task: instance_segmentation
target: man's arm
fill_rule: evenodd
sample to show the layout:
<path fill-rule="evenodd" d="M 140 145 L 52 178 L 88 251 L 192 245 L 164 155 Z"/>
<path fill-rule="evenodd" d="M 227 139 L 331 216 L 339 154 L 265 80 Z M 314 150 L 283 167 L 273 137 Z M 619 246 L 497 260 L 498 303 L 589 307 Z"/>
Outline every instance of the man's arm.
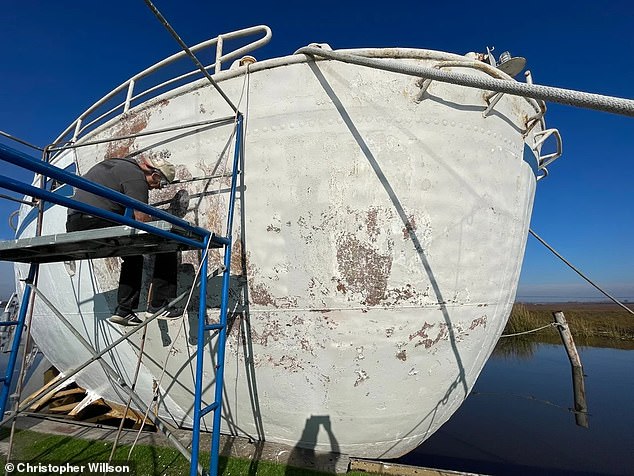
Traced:
<path fill-rule="evenodd" d="M 142 175 L 139 177 L 135 177 L 131 179 L 122 181 L 121 187 L 121 191 L 128 196 L 147 204 L 148 202 L 148 185 Z M 144 222 L 152 221 L 152 216 L 145 213 L 134 209 L 134 218 L 139 221 Z"/>
<path fill-rule="evenodd" d="M 139 221 L 143 222 L 147 222 L 152 221 L 152 216 L 140 211 L 136 210 L 134 210 L 134 218 Z"/>

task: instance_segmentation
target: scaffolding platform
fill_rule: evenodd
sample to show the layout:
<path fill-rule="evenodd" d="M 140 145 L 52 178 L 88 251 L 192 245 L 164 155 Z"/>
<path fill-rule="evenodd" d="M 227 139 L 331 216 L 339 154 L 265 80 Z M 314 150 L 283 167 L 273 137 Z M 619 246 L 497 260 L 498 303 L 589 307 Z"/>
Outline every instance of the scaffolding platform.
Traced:
<path fill-rule="evenodd" d="M 162 236 L 125 225 L 117 226 L 12 240 L 0 242 L 0 261 L 5 261 L 29 263 L 43 263 L 111 257 L 150 254 L 196 249 L 196 247 Z M 157 229 L 177 234 L 192 239 L 196 239 L 195 234 L 176 227 L 166 221 L 161 220 L 147 223 Z M 210 248 L 219 248 L 223 245 L 214 240 L 213 233 L 210 242 Z"/>

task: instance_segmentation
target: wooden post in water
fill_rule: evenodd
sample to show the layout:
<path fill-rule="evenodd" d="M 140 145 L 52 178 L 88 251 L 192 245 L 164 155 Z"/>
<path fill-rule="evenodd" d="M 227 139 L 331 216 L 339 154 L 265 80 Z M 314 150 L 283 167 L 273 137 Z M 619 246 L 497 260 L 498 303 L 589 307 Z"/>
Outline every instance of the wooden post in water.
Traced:
<path fill-rule="evenodd" d="M 553 313 L 553 317 L 558 325 L 557 328 L 560 334 L 564 346 L 566 350 L 572 366 L 575 367 L 582 367 L 581 361 L 575 345 L 573 337 L 566 320 L 563 311 L 558 311 Z"/>
<path fill-rule="evenodd" d="M 574 399 L 575 420 L 577 425 L 588 428 L 589 424 L 587 410 L 587 404 L 585 394 L 585 388 L 583 370 L 580 358 L 575 345 L 573 337 L 566 320 L 563 311 L 552 312 L 564 346 L 568 355 L 572 368 L 573 393 Z"/>

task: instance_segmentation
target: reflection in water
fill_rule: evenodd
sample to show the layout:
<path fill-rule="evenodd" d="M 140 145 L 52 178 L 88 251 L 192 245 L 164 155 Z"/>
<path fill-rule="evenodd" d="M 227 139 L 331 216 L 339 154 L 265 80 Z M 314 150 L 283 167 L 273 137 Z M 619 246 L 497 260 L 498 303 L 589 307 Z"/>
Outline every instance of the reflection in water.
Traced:
<path fill-rule="evenodd" d="M 576 424 L 585 428 L 589 428 L 588 407 L 586 400 L 585 383 L 583 369 L 582 367 L 575 366 L 571 366 L 572 372 L 573 397 L 574 401 L 574 411 Z"/>
<path fill-rule="evenodd" d="M 492 355 L 496 357 L 505 358 L 513 357 L 518 358 L 529 359 L 534 356 L 535 349 L 538 344 L 536 341 L 529 338 L 523 338 L 517 337 L 515 338 L 501 338 L 494 349 Z"/>
<path fill-rule="evenodd" d="M 420 447 L 395 462 L 485 474 L 614 475 L 633 474 L 634 462 L 634 407 L 630 404 L 634 399 L 634 351 L 610 348 L 579 347 L 583 370 L 573 371 L 563 346 L 524 341 L 514 350 L 509 343 L 520 339 L 510 338 L 502 340 L 477 381 L 473 392 L 453 417 Z M 573 389 L 576 399 L 573 404 Z"/>
<path fill-rule="evenodd" d="M 305 469 L 301 469 L 292 465 L 305 467 L 310 466 L 319 471 L 334 473 L 339 456 L 339 446 L 332 429 L 329 415 L 317 416 L 312 414 L 306 421 L 304 429 L 300 439 L 302 447 L 295 447 L 289 458 L 285 476 L 300 476 L 306 474 Z M 319 452 L 315 451 L 319 432 L 322 426 L 328 437 L 330 444 L 330 453 Z"/>
<path fill-rule="evenodd" d="M 516 358 L 528 360 L 532 358 L 540 344 L 536 339 L 529 337 L 517 337 L 513 338 L 504 338 L 500 339 L 494 350 L 493 355 L 499 358 Z M 576 424 L 585 428 L 589 428 L 588 413 L 588 406 L 586 400 L 585 384 L 583 368 L 571 364 L 572 379 L 573 408 L 570 409 L 575 415 Z M 563 352 L 565 348 L 561 346 Z"/>

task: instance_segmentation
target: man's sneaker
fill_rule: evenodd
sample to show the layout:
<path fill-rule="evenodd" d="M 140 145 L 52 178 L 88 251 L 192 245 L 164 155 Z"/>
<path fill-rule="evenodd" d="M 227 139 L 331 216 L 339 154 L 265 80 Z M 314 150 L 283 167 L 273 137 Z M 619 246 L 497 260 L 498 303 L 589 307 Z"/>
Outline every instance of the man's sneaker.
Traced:
<path fill-rule="evenodd" d="M 109 321 L 118 324 L 125 326 L 132 326 L 137 325 L 143 322 L 134 312 L 130 312 L 125 315 L 121 315 L 117 313 L 113 314 L 109 319 Z"/>
<path fill-rule="evenodd" d="M 159 319 L 175 319 L 179 318 L 184 314 L 184 310 L 180 310 L 175 308 L 166 307 L 160 308 L 162 307 L 154 308 L 150 306 L 147 310 L 146 314 L 146 318 L 150 318 L 156 314 L 159 313 L 157 317 Z"/>

